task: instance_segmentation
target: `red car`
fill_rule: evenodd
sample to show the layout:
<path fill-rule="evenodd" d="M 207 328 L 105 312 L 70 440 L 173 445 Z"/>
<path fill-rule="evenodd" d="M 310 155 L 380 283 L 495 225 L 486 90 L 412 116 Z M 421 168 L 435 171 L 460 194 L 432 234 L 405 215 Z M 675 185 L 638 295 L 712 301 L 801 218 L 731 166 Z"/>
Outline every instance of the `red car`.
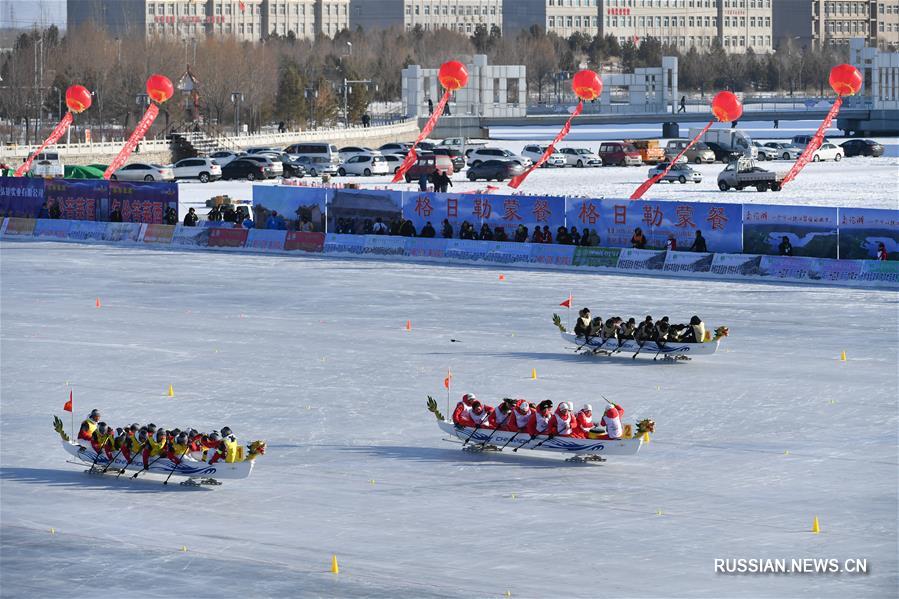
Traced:
<path fill-rule="evenodd" d="M 642 166 L 642 161 L 641 154 L 633 145 L 622 142 L 605 142 L 600 145 L 598 153 L 602 160 L 604 165 L 631 166 Z"/>

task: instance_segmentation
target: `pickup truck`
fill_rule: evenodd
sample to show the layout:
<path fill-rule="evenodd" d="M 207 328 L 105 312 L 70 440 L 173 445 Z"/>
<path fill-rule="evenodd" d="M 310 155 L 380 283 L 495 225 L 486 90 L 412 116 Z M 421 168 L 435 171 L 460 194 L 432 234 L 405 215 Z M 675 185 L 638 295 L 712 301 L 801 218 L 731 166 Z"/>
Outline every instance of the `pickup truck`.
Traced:
<path fill-rule="evenodd" d="M 718 186 L 721 191 L 728 191 L 731 187 L 741 191 L 746 187 L 755 187 L 760 193 L 770 189 L 774 191 L 781 191 L 784 174 L 771 172 L 757 166 L 752 159 L 742 158 L 731 163 L 717 176 Z"/>

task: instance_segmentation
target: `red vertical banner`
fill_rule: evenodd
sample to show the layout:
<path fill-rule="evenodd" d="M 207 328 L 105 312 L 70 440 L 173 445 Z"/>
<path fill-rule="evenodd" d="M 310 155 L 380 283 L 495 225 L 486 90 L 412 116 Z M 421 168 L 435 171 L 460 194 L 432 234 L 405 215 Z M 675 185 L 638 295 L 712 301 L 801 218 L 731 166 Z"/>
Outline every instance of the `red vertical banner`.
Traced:
<path fill-rule="evenodd" d="M 415 163 L 417 159 L 416 149 L 418 145 L 422 140 L 426 139 L 434 128 L 439 118 L 442 115 L 451 93 L 448 89 L 443 95 L 418 137 L 407 155 L 396 172 L 392 182 L 395 183 L 399 182 L 403 179 L 405 174 Z"/>
<path fill-rule="evenodd" d="M 842 103 L 842 96 L 838 96 L 824 120 L 819 127 L 816 132 L 783 180 L 781 186 L 785 185 L 796 177 L 799 173 L 812 159 L 816 150 L 822 145 L 825 131 L 830 127 L 833 119 L 839 111 Z"/>
<path fill-rule="evenodd" d="M 523 173 L 514 177 L 510 181 L 509 186 L 513 188 L 518 188 L 524 181 L 532 171 L 538 168 L 548 160 L 550 156 L 554 153 L 556 144 L 564 138 L 570 132 L 572 121 L 575 117 L 581 114 L 583 109 L 583 102 L 581 99 L 563 127 L 554 139 L 549 145 L 539 160 Z"/>
<path fill-rule="evenodd" d="M 19 177 L 28 171 L 34 159 L 50 145 L 55 144 L 58 140 L 66 131 L 73 121 L 73 116 L 71 112 L 67 112 L 36 152 L 30 155 L 27 160 L 20 165 L 14 172 L 14 176 Z"/>
<path fill-rule="evenodd" d="M 649 179 L 642 184 L 632 194 L 629 199 L 640 199 L 649 188 L 664 177 L 684 154 L 706 133 L 714 122 L 713 119 L 689 142 L 679 154 L 672 159 L 664 170 L 655 176 Z"/>
<path fill-rule="evenodd" d="M 151 104 L 146 111 L 122 149 L 119 153 L 106 169 L 103 178 L 108 180 L 113 173 L 123 166 L 138 144 L 143 138 L 158 115 L 159 111 L 159 107 L 155 104 Z"/>

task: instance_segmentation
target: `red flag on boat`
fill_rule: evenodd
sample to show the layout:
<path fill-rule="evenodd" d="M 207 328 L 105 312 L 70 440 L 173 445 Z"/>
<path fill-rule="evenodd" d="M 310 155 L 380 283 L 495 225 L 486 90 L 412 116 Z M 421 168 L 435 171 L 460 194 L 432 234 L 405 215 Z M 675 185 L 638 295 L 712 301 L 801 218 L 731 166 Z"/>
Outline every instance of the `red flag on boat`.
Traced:
<path fill-rule="evenodd" d="M 64 411 L 73 412 L 73 392 L 74 391 L 70 390 L 70 395 L 69 399 L 64 405 Z"/>
<path fill-rule="evenodd" d="M 447 390 L 450 388 L 451 380 L 452 376 L 451 371 L 448 370 L 448 373 L 444 380 L 444 386 Z"/>
<path fill-rule="evenodd" d="M 561 306 L 569 308 L 570 308 L 572 304 L 572 299 L 573 299 L 571 295 L 569 295 L 567 299 L 559 304 Z"/>

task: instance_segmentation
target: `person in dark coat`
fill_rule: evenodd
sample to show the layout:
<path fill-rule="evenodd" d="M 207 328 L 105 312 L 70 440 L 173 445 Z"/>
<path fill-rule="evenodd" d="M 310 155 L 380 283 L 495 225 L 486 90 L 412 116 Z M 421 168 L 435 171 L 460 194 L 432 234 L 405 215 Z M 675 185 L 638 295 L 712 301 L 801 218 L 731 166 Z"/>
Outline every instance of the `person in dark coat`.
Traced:
<path fill-rule="evenodd" d="M 416 237 L 416 232 L 413 223 L 407 219 L 402 224 L 399 231 L 399 236 L 412 237 Z"/>
<path fill-rule="evenodd" d="M 444 219 L 442 226 L 442 238 L 449 239 L 453 238 L 453 228 L 448 219 Z"/>
<path fill-rule="evenodd" d="M 427 221 L 425 225 L 422 229 L 420 233 L 420 237 L 425 238 L 435 238 L 436 232 L 431 222 Z"/>
<path fill-rule="evenodd" d="M 61 219 L 61 209 L 58 201 L 50 201 L 49 206 L 49 215 L 50 219 Z"/>
<path fill-rule="evenodd" d="M 183 222 L 184 226 L 192 227 L 197 226 L 199 219 L 198 215 L 196 213 L 195 208 L 191 207 L 188 212 L 185 216 Z"/>
<path fill-rule="evenodd" d="M 708 252 L 705 238 L 702 235 L 700 230 L 697 230 L 696 232 L 694 241 L 690 248 L 690 251 L 703 253 Z"/>
<path fill-rule="evenodd" d="M 637 227 L 630 241 L 633 248 L 640 249 L 644 249 L 647 243 L 647 239 L 643 233 L 641 228 Z"/>
<path fill-rule="evenodd" d="M 122 222 L 123 219 L 121 211 L 117 207 L 110 212 L 109 217 L 109 222 Z"/>
<path fill-rule="evenodd" d="M 529 233 L 528 228 L 520 223 L 515 232 L 514 237 L 514 241 L 521 243 L 528 241 Z"/>
<path fill-rule="evenodd" d="M 483 222 L 480 232 L 479 237 L 482 240 L 486 240 L 493 241 L 493 234 L 488 224 Z"/>
<path fill-rule="evenodd" d="M 793 249 L 791 243 L 787 237 L 783 235 L 781 243 L 778 245 L 779 255 L 784 256 L 793 256 Z"/>

